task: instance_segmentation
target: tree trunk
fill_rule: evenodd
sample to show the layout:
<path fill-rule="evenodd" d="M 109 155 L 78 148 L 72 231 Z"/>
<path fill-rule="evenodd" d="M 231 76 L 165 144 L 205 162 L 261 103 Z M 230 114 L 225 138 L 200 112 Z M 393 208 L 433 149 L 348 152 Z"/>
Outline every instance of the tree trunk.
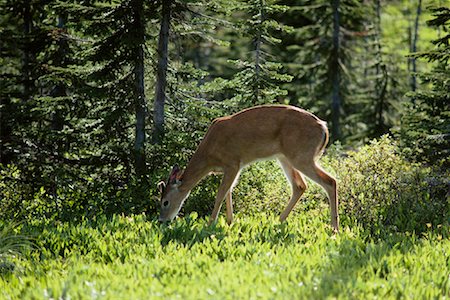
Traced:
<path fill-rule="evenodd" d="M 32 21 L 31 4 L 27 1 L 25 1 L 23 15 L 23 17 L 24 41 L 25 39 L 23 51 L 22 71 L 24 91 L 23 99 L 24 101 L 28 100 L 31 96 L 31 92 L 33 89 L 32 84 L 33 86 L 33 81 L 31 77 L 31 56 L 32 56 L 30 47 L 31 41 Z"/>
<path fill-rule="evenodd" d="M 331 131 L 333 140 L 337 140 L 341 138 L 340 121 L 341 100 L 340 91 L 340 65 L 339 67 L 340 59 L 340 29 L 339 0 L 333 0 L 332 4 L 333 14 L 333 35 L 332 42 L 333 46 L 331 54 L 331 62 L 330 69 L 331 73 L 332 89 L 332 103 L 331 112 L 332 126 Z"/>
<path fill-rule="evenodd" d="M 135 131 L 134 156 L 135 162 L 135 168 L 136 174 L 140 177 L 146 174 L 145 143 L 145 117 L 147 112 L 144 81 L 144 54 L 145 32 L 144 27 L 145 25 L 143 13 L 143 0 L 136 0 L 133 5 L 134 13 L 134 24 L 137 35 L 137 45 L 135 49 L 134 75 L 135 85 L 135 114 L 136 118 Z"/>
<path fill-rule="evenodd" d="M 68 47 L 68 43 L 62 35 L 57 35 L 58 43 L 57 57 L 55 59 L 54 63 L 56 67 L 66 67 L 67 63 Z M 63 128 L 63 117 L 60 110 L 56 109 L 52 114 L 52 130 L 57 131 L 61 131 Z M 63 83 L 57 83 L 50 92 L 50 96 L 55 97 L 62 97 L 67 96 L 66 87 Z M 61 33 L 65 32 L 66 16 L 61 16 L 61 14 L 58 18 L 58 22 L 57 26 Z M 58 151 L 59 149 L 61 145 L 58 145 Z"/>
<path fill-rule="evenodd" d="M 167 77 L 168 57 L 168 47 L 169 33 L 171 9 L 171 0 L 162 1 L 162 14 L 158 45 L 158 54 L 157 77 L 153 116 L 154 124 L 154 129 L 152 139 L 153 144 L 160 144 L 164 136 L 164 108 L 166 96 L 165 93 L 167 82 L 166 75 Z"/>
<path fill-rule="evenodd" d="M 387 88 L 387 83 L 388 83 L 386 66 L 383 62 L 381 44 L 380 40 L 381 32 L 381 0 L 376 0 L 376 42 L 375 40 L 376 47 L 376 58 L 377 62 L 376 67 L 376 95 L 375 116 L 375 126 L 373 134 L 373 137 L 378 137 L 387 132 L 387 126 L 385 125 L 383 115 L 385 107 L 385 99 Z"/>
<path fill-rule="evenodd" d="M 10 144 L 12 140 L 12 123 L 10 120 L 12 112 L 12 107 L 10 97 L 0 97 L 0 157 L 0 164 L 3 164 L 5 166 L 11 162 L 13 157 Z"/>
<path fill-rule="evenodd" d="M 255 42 L 255 74 L 256 80 L 255 84 L 256 84 L 254 91 L 255 95 L 255 104 L 260 104 L 260 95 L 261 63 L 261 55 L 262 35 L 261 30 L 260 30 L 257 35 Z M 264 23 L 264 0 L 260 0 L 259 2 L 260 10 L 259 16 L 260 16 L 260 26 L 261 28 L 263 21 Z"/>
<path fill-rule="evenodd" d="M 414 32 L 411 43 L 411 47 L 410 52 L 412 53 L 416 53 L 417 51 L 417 47 L 419 28 L 419 21 L 421 13 L 421 7 L 422 1 L 418 0 L 417 10 L 416 15 L 414 26 Z M 417 72 L 416 65 L 416 58 L 412 56 L 411 61 L 412 70 L 411 81 L 411 91 L 415 91 L 417 87 L 416 77 L 415 73 Z M 414 102 L 414 97 L 412 97 L 412 98 Z"/>

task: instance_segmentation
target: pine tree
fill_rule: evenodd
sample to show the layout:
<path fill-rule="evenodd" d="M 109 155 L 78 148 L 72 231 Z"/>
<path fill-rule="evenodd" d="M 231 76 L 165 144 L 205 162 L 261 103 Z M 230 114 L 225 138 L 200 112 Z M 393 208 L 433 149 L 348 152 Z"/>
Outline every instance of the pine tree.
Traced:
<path fill-rule="evenodd" d="M 352 107 L 349 111 L 352 115 L 352 122 L 357 125 L 350 133 L 349 141 L 362 141 L 375 138 L 387 133 L 393 126 L 398 125 L 400 101 L 406 91 L 400 87 L 406 88 L 406 82 L 402 87 L 398 73 L 398 65 L 392 62 L 392 58 L 386 53 L 385 46 L 382 36 L 381 16 L 383 8 L 381 0 L 377 0 L 371 8 L 366 10 L 367 14 L 365 22 L 366 31 L 361 42 L 358 46 L 358 55 L 353 57 L 355 60 L 354 65 L 358 65 L 362 67 L 353 69 L 354 74 L 353 79 L 356 83 L 357 87 L 356 92 L 351 99 Z"/>
<path fill-rule="evenodd" d="M 48 41 L 39 18 L 42 13 L 41 1 L 11 1 L 5 0 L 0 2 L 1 17 L 0 22 L 1 57 L 2 62 L 0 67 L 1 73 L 0 93 L 1 109 L 0 132 L 1 143 L 0 162 L 6 165 L 26 153 L 29 146 L 25 142 L 28 131 L 20 129 L 29 125 L 34 121 L 32 111 L 34 103 L 33 97 L 39 93 L 36 82 L 40 68 L 37 59 L 43 47 Z"/>
<path fill-rule="evenodd" d="M 335 1 L 305 1 L 292 6 L 289 16 L 295 16 L 295 20 L 290 22 L 295 25 L 295 30 L 286 38 L 292 42 L 286 46 L 287 50 L 283 60 L 288 69 L 294 76 L 295 87 L 290 88 L 289 96 L 292 103 L 296 103 L 315 112 L 324 119 L 331 120 L 331 127 L 332 139 L 344 139 L 349 137 L 356 126 L 355 122 L 350 118 L 353 107 L 352 99 L 355 94 L 361 93 L 361 88 L 354 77 L 355 70 L 361 67 L 357 60 L 363 37 L 367 34 L 366 22 L 367 8 L 358 1 L 347 0 Z"/>
<path fill-rule="evenodd" d="M 431 26 L 441 28 L 444 35 L 433 41 L 434 49 L 414 54 L 414 57 L 435 63 L 435 66 L 431 72 L 427 73 L 421 73 L 420 77 L 425 85 L 423 87 L 429 86 L 430 89 L 422 88 L 415 92 L 409 94 L 412 103 L 407 105 L 407 109 L 402 118 L 402 122 L 400 131 L 401 141 L 411 156 L 417 160 L 439 165 L 448 168 L 450 164 L 449 154 L 450 144 L 450 62 L 450 9 L 446 7 L 431 8 L 434 18 L 426 23 Z"/>
<path fill-rule="evenodd" d="M 288 82 L 293 78 L 290 75 L 281 73 L 282 64 L 271 60 L 270 46 L 281 42 L 275 35 L 290 30 L 290 27 L 282 24 L 274 20 L 273 15 L 286 10 L 285 6 L 276 5 L 274 1 L 266 0 L 249 0 L 241 3 L 237 3 L 237 7 L 243 14 L 242 19 L 245 20 L 237 23 L 238 31 L 243 33 L 244 37 L 250 38 L 251 43 L 246 47 L 250 48 L 251 58 L 235 60 L 234 63 L 240 70 L 234 75 L 232 82 L 236 90 L 236 95 L 233 100 L 238 102 L 241 106 L 246 107 L 259 104 L 270 103 L 278 101 L 285 102 L 279 98 L 287 94 L 287 92 L 278 86 L 282 83 Z"/>
<path fill-rule="evenodd" d="M 129 173 L 132 165 L 137 176 L 143 176 L 146 172 L 145 148 L 146 132 L 147 106 L 145 80 L 145 55 L 147 31 L 146 29 L 147 23 L 144 16 L 154 17 L 154 1 L 145 6 L 143 1 L 137 0 L 127 0 L 111 6 L 108 2 L 92 4 L 92 16 L 87 22 L 86 34 L 90 36 L 96 36 L 92 49 L 86 51 L 87 54 L 85 58 L 93 67 L 87 79 L 92 87 L 89 93 L 97 98 L 94 109 L 90 113 L 90 118 L 101 121 L 96 125 L 95 135 L 101 155 L 107 155 L 125 168 Z M 129 143 L 130 139 L 134 140 L 134 147 Z M 79 11 L 83 11 L 83 7 L 78 7 Z M 131 127 L 135 128 L 133 134 Z M 134 115 L 129 112 L 134 111 Z"/>

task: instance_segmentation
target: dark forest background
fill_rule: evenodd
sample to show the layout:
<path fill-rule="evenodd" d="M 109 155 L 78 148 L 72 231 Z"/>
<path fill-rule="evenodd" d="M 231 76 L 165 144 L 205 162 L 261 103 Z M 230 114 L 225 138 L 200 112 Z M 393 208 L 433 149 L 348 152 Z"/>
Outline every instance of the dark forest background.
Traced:
<path fill-rule="evenodd" d="M 290 104 L 307 109 L 328 122 L 332 141 L 342 149 L 355 149 L 388 133 L 398 146 L 397 151 L 410 162 L 433 168 L 434 174 L 444 174 L 449 168 L 450 112 L 450 1 L 399 1 L 313 0 L 281 1 L 257 0 L 198 1 L 178 0 L 154 1 L 132 0 L 121 1 L 0 0 L 0 144 L 0 216 L 8 220 L 41 217 L 69 219 L 116 213 L 156 213 L 156 183 L 165 177 L 173 164 L 185 165 L 213 119 L 255 105 L 274 103 Z M 217 178 L 212 178 L 203 188 L 203 199 L 214 194 Z"/>

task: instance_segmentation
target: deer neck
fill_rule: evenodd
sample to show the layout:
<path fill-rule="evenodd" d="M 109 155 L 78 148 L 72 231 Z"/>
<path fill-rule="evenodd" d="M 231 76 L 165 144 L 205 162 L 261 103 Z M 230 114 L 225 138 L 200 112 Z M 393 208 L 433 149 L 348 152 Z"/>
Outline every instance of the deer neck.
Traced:
<path fill-rule="evenodd" d="M 179 189 L 183 191 L 189 191 L 197 185 L 200 180 L 204 177 L 210 172 L 210 168 L 208 167 L 207 160 L 201 156 L 196 152 L 191 159 L 188 164 L 182 176 L 182 183 Z"/>

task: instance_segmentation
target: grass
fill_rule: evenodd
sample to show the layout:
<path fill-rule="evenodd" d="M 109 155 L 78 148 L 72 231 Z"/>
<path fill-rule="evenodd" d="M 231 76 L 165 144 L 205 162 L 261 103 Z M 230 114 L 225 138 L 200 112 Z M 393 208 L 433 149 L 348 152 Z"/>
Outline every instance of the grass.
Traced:
<path fill-rule="evenodd" d="M 205 220 L 194 213 L 169 225 L 162 225 L 141 215 L 129 217 L 118 216 L 75 224 L 35 222 L 22 226 L 21 230 L 24 235 L 33 235 L 36 246 L 13 258 L 18 270 L 0 276 L 0 299 L 293 299 L 316 299 L 337 298 L 341 299 L 402 298 L 417 299 L 444 298 L 450 296 L 450 243 L 447 228 L 432 228 L 420 237 L 410 233 L 389 234 L 374 240 L 359 228 L 344 228 L 339 236 L 333 236 L 329 230 L 327 209 L 291 217 L 288 222 L 280 224 L 274 216 L 262 213 L 249 216 L 238 215 L 233 226 L 227 226 L 222 217 L 214 227 L 208 227 Z"/>

